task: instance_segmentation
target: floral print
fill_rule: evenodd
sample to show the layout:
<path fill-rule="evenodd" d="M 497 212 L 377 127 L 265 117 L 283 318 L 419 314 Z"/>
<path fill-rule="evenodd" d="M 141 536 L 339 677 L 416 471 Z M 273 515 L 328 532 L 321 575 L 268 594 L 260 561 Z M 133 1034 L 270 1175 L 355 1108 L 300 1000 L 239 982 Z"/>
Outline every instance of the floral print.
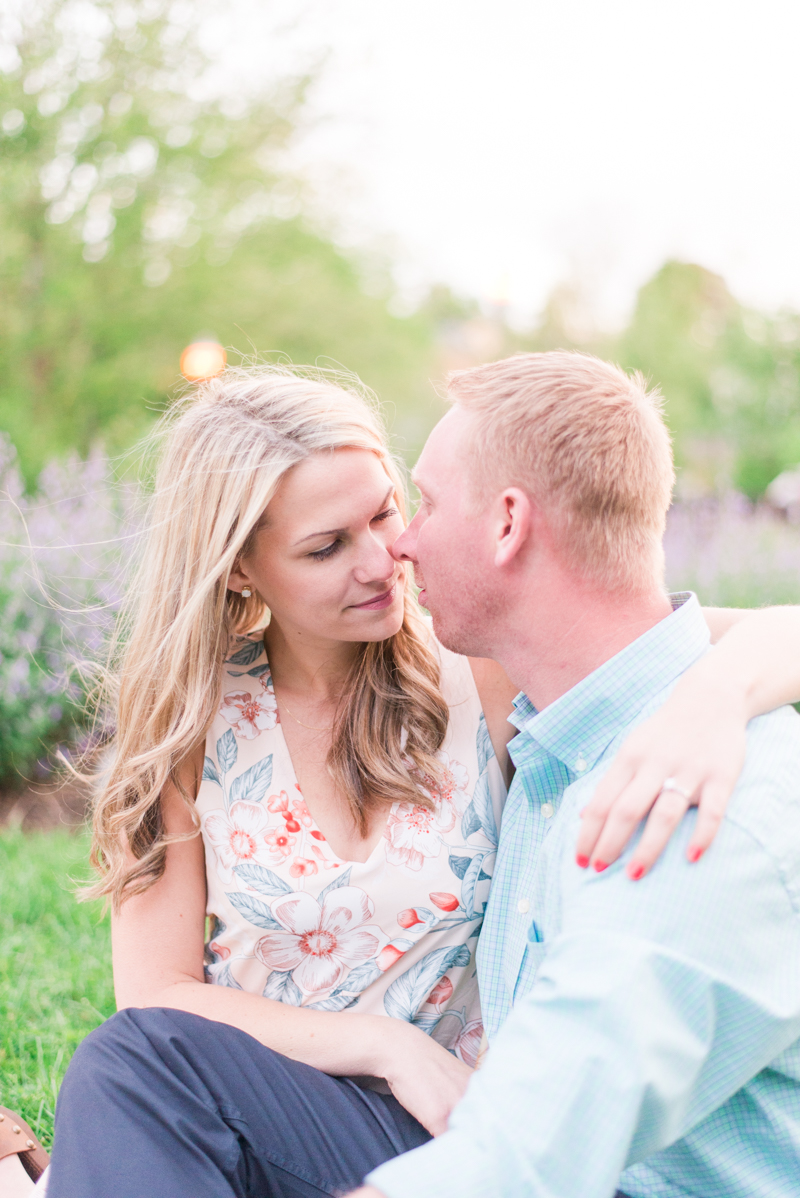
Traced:
<path fill-rule="evenodd" d="M 273 692 L 266 690 L 255 696 L 246 691 L 226 693 L 223 697 L 220 712 L 227 722 L 231 725 L 236 736 L 251 740 L 257 738 L 262 731 L 274 728 L 278 722 L 277 701 Z"/>
<path fill-rule="evenodd" d="M 365 926 L 374 913 L 374 905 L 364 891 L 355 887 L 343 887 L 329 892 L 321 905 L 307 893 L 297 893 L 284 896 L 272 905 L 273 915 L 285 930 L 269 932 L 259 940 L 255 948 L 255 956 L 271 969 L 291 972 L 293 981 L 305 995 L 312 995 L 329 991 L 341 980 L 345 971 L 375 955 L 380 947 L 380 929 Z"/>
<path fill-rule="evenodd" d="M 206 956 L 208 980 L 289 1004 L 330 1011 L 353 1009 L 408 1020 L 432 1035 L 442 1023 L 440 1042 L 469 1064 L 474 1055 L 479 1017 L 474 951 L 486 901 L 503 798 L 499 772 L 491 774 L 492 754 L 468 662 L 440 648 L 443 692 L 451 709 L 451 723 L 439 756 L 444 772 L 436 785 L 425 779 L 422 789 L 432 803 L 396 803 L 387 813 L 383 834 L 364 862 L 342 861 L 330 847 L 299 787 L 279 718 L 263 642 L 254 636 L 235 639 L 226 666 L 218 714 L 208 734 L 202 781 L 197 801 L 206 850 L 208 913 L 215 917 Z"/>
<path fill-rule="evenodd" d="M 265 814 L 259 805 L 244 801 L 234 803 L 227 813 L 215 812 L 206 817 L 203 826 L 206 838 L 214 848 L 220 875 L 227 884 L 234 880 L 233 870 L 236 866 L 259 861 L 266 856 L 268 848 L 264 836 L 266 829 Z"/>

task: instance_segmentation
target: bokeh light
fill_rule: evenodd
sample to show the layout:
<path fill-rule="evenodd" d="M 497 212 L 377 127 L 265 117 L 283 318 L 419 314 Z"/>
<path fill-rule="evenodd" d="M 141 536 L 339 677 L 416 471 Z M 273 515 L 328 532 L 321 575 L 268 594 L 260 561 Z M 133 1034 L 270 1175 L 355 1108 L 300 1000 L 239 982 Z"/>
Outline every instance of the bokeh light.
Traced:
<path fill-rule="evenodd" d="M 198 382 L 214 377 L 222 372 L 226 364 L 226 351 L 221 344 L 211 341 L 199 341 L 191 344 L 184 349 L 180 361 L 180 371 L 189 382 Z"/>

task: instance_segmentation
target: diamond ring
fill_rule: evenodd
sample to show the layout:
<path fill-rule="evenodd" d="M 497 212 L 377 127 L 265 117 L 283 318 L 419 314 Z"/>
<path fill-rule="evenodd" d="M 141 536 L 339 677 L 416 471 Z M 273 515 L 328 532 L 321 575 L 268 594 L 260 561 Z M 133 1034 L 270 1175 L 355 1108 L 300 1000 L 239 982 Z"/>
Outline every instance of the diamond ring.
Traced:
<path fill-rule="evenodd" d="M 688 802 L 691 798 L 690 792 L 680 785 L 678 781 L 675 777 L 668 777 L 663 783 L 659 794 L 663 794 L 666 792 L 673 792 L 678 794 Z"/>

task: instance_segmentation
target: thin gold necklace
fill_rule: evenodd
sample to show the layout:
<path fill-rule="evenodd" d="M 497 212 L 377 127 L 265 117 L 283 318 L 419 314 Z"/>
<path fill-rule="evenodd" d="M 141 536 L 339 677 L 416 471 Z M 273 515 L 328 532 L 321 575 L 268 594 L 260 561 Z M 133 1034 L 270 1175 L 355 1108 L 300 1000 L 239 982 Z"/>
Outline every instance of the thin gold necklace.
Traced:
<path fill-rule="evenodd" d="M 286 711 L 294 721 L 304 728 L 318 732 L 329 731 L 332 725 L 327 725 L 321 728 L 309 725 L 300 720 L 296 716 L 288 707 L 283 700 L 279 700 L 279 707 Z"/>

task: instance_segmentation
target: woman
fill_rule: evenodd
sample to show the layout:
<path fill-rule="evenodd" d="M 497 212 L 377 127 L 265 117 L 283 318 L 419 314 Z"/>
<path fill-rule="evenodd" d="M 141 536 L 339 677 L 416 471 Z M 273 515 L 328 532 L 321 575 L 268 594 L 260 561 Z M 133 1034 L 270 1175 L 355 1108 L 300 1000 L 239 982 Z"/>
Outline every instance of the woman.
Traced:
<path fill-rule="evenodd" d="M 462 659 L 438 645 L 414 600 L 411 580 L 389 551 L 404 525 L 402 484 L 374 412 L 359 396 L 324 380 L 266 369 L 229 372 L 201 388 L 172 420 L 156 487 L 149 540 L 135 588 L 118 676 L 116 752 L 96 806 L 94 859 L 103 876 L 93 892 L 112 898 L 115 988 L 120 1011 L 79 1048 L 60 1100 L 50 1197 L 108 1194 L 329 1193 L 355 1185 L 372 1166 L 441 1130 L 475 1063 L 481 1028 L 473 955 L 488 889 L 504 794 L 512 687 L 495 663 Z M 330 1174 L 301 1176 L 288 1106 L 314 1092 L 327 1115 L 317 1130 L 329 1149 Z M 652 760 L 640 735 L 633 752 L 623 756 L 623 820 L 648 809 L 665 776 L 643 795 L 635 787 Z M 770 688 L 755 668 L 742 677 L 743 694 L 757 681 L 762 710 L 785 700 L 787 678 Z M 739 651 L 743 662 L 769 633 L 759 627 Z M 88 1144 L 81 1130 L 102 1117 L 103 1132 Z M 337 1145 L 336 1129 L 347 1126 L 358 1147 Z M 235 1104 L 220 1079 L 226 1069 L 234 1077 Z M 720 651 L 720 676 L 728 678 L 730 653 Z M 706 695 L 708 667 L 698 675 L 697 694 Z M 702 767 L 697 793 L 719 765 Z M 588 820 L 587 841 L 596 840 L 600 824 Z"/>

